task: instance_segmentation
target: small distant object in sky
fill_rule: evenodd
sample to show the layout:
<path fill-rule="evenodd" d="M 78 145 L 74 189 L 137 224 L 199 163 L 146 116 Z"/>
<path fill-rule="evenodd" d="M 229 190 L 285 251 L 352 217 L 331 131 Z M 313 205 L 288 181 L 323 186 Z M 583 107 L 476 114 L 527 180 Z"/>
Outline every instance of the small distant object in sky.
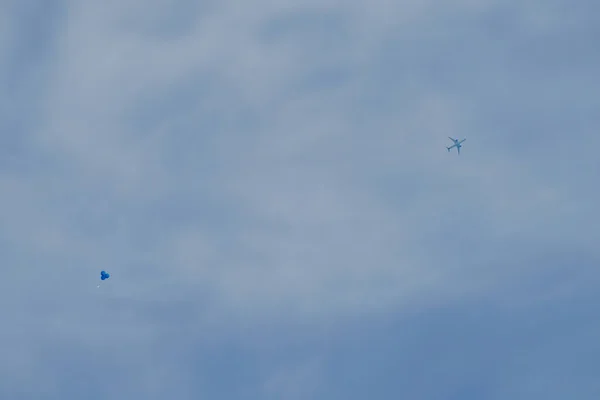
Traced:
<path fill-rule="evenodd" d="M 102 270 L 100 274 L 100 279 L 103 281 L 109 278 L 110 278 L 110 274 L 103 270 Z M 100 286 L 101 285 L 96 286 L 99 288 Z"/>
<path fill-rule="evenodd" d="M 456 147 L 457 149 L 458 154 L 460 154 L 460 150 L 464 141 L 466 141 L 466 138 L 459 141 L 458 139 L 455 139 L 451 137 L 447 137 L 455 143 L 452 146 L 448 147 L 447 148 L 447 149 L 449 153 L 452 148 Z"/>

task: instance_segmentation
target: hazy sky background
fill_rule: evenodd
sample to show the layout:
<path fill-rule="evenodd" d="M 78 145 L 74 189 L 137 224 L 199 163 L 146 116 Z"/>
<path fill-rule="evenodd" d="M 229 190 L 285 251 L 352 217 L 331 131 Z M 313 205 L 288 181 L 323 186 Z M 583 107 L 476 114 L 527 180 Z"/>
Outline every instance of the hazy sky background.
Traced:
<path fill-rule="evenodd" d="M 525 0 L 374 0 L 54 1 L 0 0 L 0 249 L 3 278 L 0 284 L 0 399 L 133 399 L 348 400 L 385 399 L 596 400 L 600 395 L 599 192 L 600 142 L 600 5 L 599 1 Z M 467 138 L 460 156 L 446 151 L 449 136 Z M 101 268 L 110 271 L 112 278 L 97 289 Z"/>

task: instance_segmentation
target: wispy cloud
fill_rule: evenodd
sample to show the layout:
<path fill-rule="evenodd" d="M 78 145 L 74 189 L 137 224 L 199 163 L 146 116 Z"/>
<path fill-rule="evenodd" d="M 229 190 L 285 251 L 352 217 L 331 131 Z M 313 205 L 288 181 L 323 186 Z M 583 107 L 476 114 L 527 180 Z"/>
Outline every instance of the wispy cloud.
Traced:
<path fill-rule="evenodd" d="M 63 2 L 60 7 L 2 4 L 0 81 L 8 88 L 1 97 L 3 138 L 0 184 L 3 193 L 0 236 L 6 277 L 0 299 L 12 304 L 3 338 L 16 342 L 2 368 L 15 379 L 0 389 L 9 398 L 35 376 L 45 377 L 32 392 L 79 396 L 103 373 L 117 382 L 88 398 L 158 398 L 175 397 L 263 398 L 270 393 L 278 398 L 321 395 L 335 382 L 325 345 L 309 346 L 305 356 L 283 361 L 288 337 L 310 342 L 319 329 L 331 342 L 346 325 L 371 315 L 410 313 L 441 305 L 461 307 L 470 301 L 529 306 L 552 301 L 562 283 L 552 279 L 567 267 L 540 256 L 552 248 L 558 254 L 578 253 L 596 258 L 595 168 L 598 53 L 592 39 L 599 30 L 590 18 L 596 5 L 586 1 L 579 12 L 565 2 L 425 1 L 299 1 L 131 2 Z M 461 156 L 446 153 L 447 136 L 468 138 Z M 595 277 L 589 268 L 568 278 L 572 288 Z M 96 290 L 96 276 L 101 268 L 111 271 L 112 280 Z M 267 355 L 259 355 L 262 331 L 275 342 Z M 228 371 L 235 376 L 240 387 L 224 389 Z M 215 357 L 211 362 L 197 361 L 203 350 Z M 59 373 L 69 366 L 94 372 Z M 554 283 L 535 285 L 546 277 Z"/>

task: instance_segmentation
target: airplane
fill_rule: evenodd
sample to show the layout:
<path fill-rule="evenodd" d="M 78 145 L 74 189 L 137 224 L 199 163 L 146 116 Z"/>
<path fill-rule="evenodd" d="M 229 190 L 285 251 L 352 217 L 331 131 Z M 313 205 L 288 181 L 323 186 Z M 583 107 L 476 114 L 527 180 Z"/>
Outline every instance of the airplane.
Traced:
<path fill-rule="evenodd" d="M 460 154 L 460 150 L 464 141 L 466 141 L 466 138 L 460 141 L 451 137 L 449 137 L 454 143 L 452 146 L 448 147 L 447 148 L 447 149 L 449 153 L 452 148 L 456 147 L 457 149 L 458 154 Z"/>

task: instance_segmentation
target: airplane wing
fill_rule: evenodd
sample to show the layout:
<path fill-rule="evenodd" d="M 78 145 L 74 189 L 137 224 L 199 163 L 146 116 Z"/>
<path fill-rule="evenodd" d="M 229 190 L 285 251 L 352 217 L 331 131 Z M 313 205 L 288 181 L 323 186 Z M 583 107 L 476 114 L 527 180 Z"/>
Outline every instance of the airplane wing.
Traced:
<path fill-rule="evenodd" d="M 454 142 L 456 142 L 456 139 L 455 139 L 451 137 L 447 137 Z"/>

